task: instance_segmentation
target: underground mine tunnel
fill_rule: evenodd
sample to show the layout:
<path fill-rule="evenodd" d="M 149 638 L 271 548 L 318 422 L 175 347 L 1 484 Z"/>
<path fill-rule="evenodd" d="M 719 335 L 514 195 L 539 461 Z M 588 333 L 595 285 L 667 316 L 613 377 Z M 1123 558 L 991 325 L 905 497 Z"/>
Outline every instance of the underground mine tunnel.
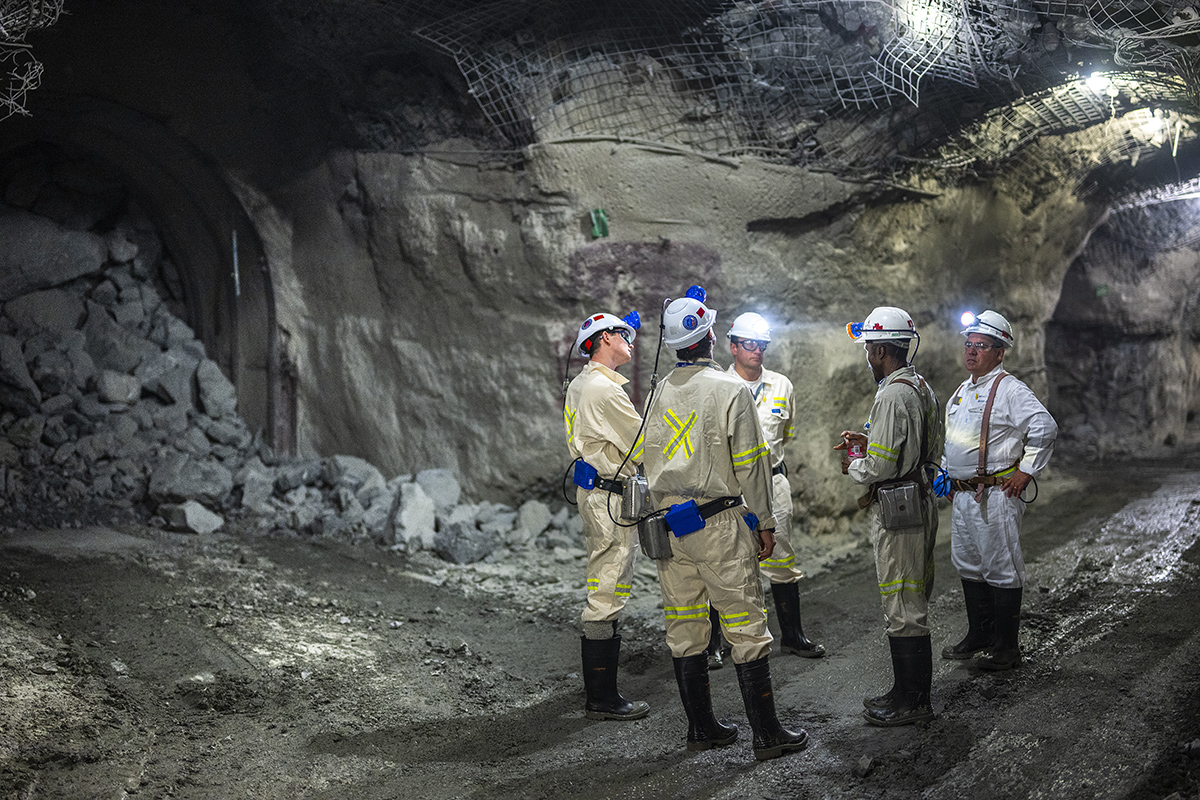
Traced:
<path fill-rule="evenodd" d="M 1200 421 L 1200 9 L 1181 0 L 885 0 L 617 0 L 267 0 L 161 3 L 136 0 L 0 0 L 0 792 L 4 797 L 819 798 L 1200 798 L 1200 547 Z M 581 519 L 564 489 L 563 382 L 584 365 L 572 348 L 580 322 L 595 311 L 642 315 L 624 388 L 639 408 L 675 359 L 656 339 L 661 304 L 699 283 L 717 314 L 717 362 L 730 364 L 724 332 L 739 313 L 757 311 L 773 326 L 765 364 L 794 382 L 796 437 L 786 448 L 806 631 L 829 649 L 822 660 L 771 654 L 779 717 L 810 732 L 806 751 L 756 764 L 733 668 L 710 673 L 713 706 L 745 731 L 733 747 L 688 752 L 654 562 L 640 556 L 621 623 L 623 688 L 652 706 L 644 720 L 596 722 L 585 717 L 578 645 L 588 560 Z M 914 363 L 945 404 L 964 377 L 961 313 L 996 309 L 1012 323 L 1016 343 L 1003 364 L 1046 404 L 1060 433 L 1021 532 L 1028 574 L 1018 669 L 993 675 L 935 656 L 931 723 L 885 730 L 864 725 L 861 702 L 889 676 L 868 523 L 831 447 L 868 417 L 877 386 L 845 328 L 879 305 L 905 308 L 922 336 Z M 930 614 L 935 654 L 967 626 L 943 503 Z"/>

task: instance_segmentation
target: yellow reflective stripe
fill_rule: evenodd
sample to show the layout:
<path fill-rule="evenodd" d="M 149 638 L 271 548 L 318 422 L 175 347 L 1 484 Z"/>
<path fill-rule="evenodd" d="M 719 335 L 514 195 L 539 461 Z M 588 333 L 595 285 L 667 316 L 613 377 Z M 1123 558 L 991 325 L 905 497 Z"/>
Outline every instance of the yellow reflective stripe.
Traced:
<path fill-rule="evenodd" d="M 663 418 L 677 435 L 669 442 L 664 452 L 668 460 L 672 459 L 681 445 L 684 449 L 685 457 L 690 458 L 693 454 L 689 434 L 696 419 L 696 412 L 692 411 L 685 421 L 680 421 L 672 409 L 668 409 Z"/>
<path fill-rule="evenodd" d="M 707 619 L 709 615 L 709 608 L 707 604 L 688 607 L 664 607 L 664 617 L 669 620 Z"/>
<path fill-rule="evenodd" d="M 738 627 L 749 624 L 752 620 L 750 618 L 749 612 L 744 612 L 740 614 L 728 615 L 721 614 L 720 619 L 723 625 L 728 628 Z"/>
<path fill-rule="evenodd" d="M 790 437 L 794 436 L 795 432 L 795 428 L 793 426 L 789 426 L 785 428 L 785 436 Z"/>
<path fill-rule="evenodd" d="M 899 452 L 898 449 L 893 449 L 885 446 L 878 442 L 871 442 L 868 447 L 868 449 L 875 448 L 881 451 L 888 453 L 895 454 Z"/>
<path fill-rule="evenodd" d="M 867 449 L 867 453 L 871 454 L 890 462 L 897 462 L 897 457 L 888 454 L 889 452 L 894 453 L 896 451 L 870 444 Z"/>
<path fill-rule="evenodd" d="M 922 580 L 916 580 L 903 579 L 883 584 L 879 584 L 881 595 L 886 596 L 892 595 L 904 591 L 925 592 L 926 581 Z"/>
<path fill-rule="evenodd" d="M 994 474 L 997 476 L 1005 477 L 1010 475 L 1017 470 L 1018 467 L 1016 465 L 1008 469 Z"/>
<path fill-rule="evenodd" d="M 773 567 L 790 567 L 794 565 L 795 561 L 794 555 L 783 559 L 766 559 L 761 562 L 763 565 Z"/>
<path fill-rule="evenodd" d="M 782 407 L 786 407 L 787 402 L 785 397 L 775 397 L 773 403 L 776 406 Z"/>
<path fill-rule="evenodd" d="M 638 438 L 630 455 L 631 460 L 638 462 L 642 460 L 644 453 L 644 434 Z"/>
<path fill-rule="evenodd" d="M 587 580 L 587 588 L 593 591 L 597 589 L 599 585 L 599 578 L 592 578 Z"/>
<path fill-rule="evenodd" d="M 732 462 L 734 466 L 745 466 L 753 463 L 769 453 L 769 446 L 764 442 L 749 450 L 732 456 Z"/>
<path fill-rule="evenodd" d="M 568 408 L 564 408 L 564 417 L 567 430 L 567 438 L 569 442 L 573 437 L 573 430 L 575 419 L 577 414 L 577 410 L 573 410 Z"/>

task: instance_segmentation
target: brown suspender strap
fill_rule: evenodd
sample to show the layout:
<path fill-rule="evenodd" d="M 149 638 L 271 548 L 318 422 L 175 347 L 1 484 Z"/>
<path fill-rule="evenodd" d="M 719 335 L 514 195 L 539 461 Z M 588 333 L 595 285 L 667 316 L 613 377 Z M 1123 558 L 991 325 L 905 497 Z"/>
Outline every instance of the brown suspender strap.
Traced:
<path fill-rule="evenodd" d="M 988 437 L 990 425 L 990 418 L 995 398 L 1000 384 L 1004 378 L 1008 377 L 1009 373 L 1003 371 L 994 381 L 989 394 L 982 417 L 977 475 L 982 476 L 987 475 L 987 463 Z"/>

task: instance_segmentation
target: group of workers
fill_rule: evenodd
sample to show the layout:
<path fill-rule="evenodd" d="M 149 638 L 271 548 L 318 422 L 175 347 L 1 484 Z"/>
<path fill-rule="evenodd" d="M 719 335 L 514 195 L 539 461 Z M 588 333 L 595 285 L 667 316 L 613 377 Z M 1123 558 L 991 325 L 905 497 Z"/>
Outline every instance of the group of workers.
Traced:
<path fill-rule="evenodd" d="M 785 727 L 776 716 L 768 658 L 773 638 L 768 628 L 763 576 L 770 582 L 784 653 L 819 659 L 826 649 L 803 634 L 795 550 L 790 538 L 792 503 L 782 449 L 795 434 L 794 387 L 785 376 L 762 367 L 771 332 L 767 320 L 752 311 L 737 317 L 727 334 L 733 364 L 725 371 L 714 360 L 716 312 L 699 286 L 687 294 L 664 305 L 662 338 L 678 359 L 674 368 L 650 394 L 644 421 L 625 392 L 618 368 L 630 361 L 638 322 L 604 313 L 590 315 L 581 325 L 574 346 L 589 362 L 567 387 L 564 414 L 587 550 L 587 603 L 582 615 L 582 659 L 587 718 L 638 720 L 650 711 L 647 702 L 626 699 L 618 690 L 619 616 L 629 597 L 639 542 L 656 558 L 669 648 L 688 725 L 687 749 L 702 750 L 735 742 L 739 728 L 713 714 L 708 671 L 733 660 L 758 760 L 771 759 L 807 746 L 807 732 Z M 864 431 L 841 432 L 842 472 L 868 489 L 858 503 L 872 512 L 871 536 L 894 673 L 892 690 L 864 700 L 864 718 L 873 725 L 896 726 L 931 720 L 932 651 L 927 605 L 933 586 L 938 497 L 952 501 L 951 555 L 963 585 L 969 627 L 965 639 L 941 651 L 948 660 L 980 656 L 980 668 L 1006 670 L 1020 663 L 1018 628 L 1025 571 L 1019 541 L 1025 486 L 1048 464 L 1057 430 L 1053 419 L 1027 386 L 1002 368 L 1004 353 L 1015 344 L 1011 324 L 993 310 L 964 320 L 966 378 L 945 408 L 911 363 L 919 337 L 911 317 L 898 307 L 881 307 L 846 329 L 863 347 L 878 389 Z M 646 481 L 649 508 L 633 520 L 621 515 L 637 480 Z"/>

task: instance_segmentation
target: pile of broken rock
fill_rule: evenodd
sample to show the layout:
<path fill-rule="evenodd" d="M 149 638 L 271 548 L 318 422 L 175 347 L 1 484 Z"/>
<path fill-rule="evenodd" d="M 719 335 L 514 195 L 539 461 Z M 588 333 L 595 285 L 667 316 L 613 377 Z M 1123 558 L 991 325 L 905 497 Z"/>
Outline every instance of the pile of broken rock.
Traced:
<path fill-rule="evenodd" d="M 409 553 L 426 549 L 455 564 L 497 560 L 507 551 L 541 546 L 579 552 L 583 525 L 565 506 L 556 513 L 535 499 L 516 509 L 499 504 L 461 502 L 461 489 L 451 470 L 431 469 L 386 480 L 376 467 L 353 455 L 303 460 L 279 460 L 238 415 L 236 390 L 157 288 L 171 285 L 162 278 L 167 262 L 157 241 L 147 246 L 147 232 L 116 228 L 105 236 L 72 229 L 36 214 L 0 206 L 0 240 L 21 243 L 0 258 L 0 419 L 0 505 L 9 524 L 82 525 L 92 508 L 116 506 L 144 510 L 157 525 L 198 533 L 214 532 L 235 516 L 254 527 L 378 544 Z"/>

